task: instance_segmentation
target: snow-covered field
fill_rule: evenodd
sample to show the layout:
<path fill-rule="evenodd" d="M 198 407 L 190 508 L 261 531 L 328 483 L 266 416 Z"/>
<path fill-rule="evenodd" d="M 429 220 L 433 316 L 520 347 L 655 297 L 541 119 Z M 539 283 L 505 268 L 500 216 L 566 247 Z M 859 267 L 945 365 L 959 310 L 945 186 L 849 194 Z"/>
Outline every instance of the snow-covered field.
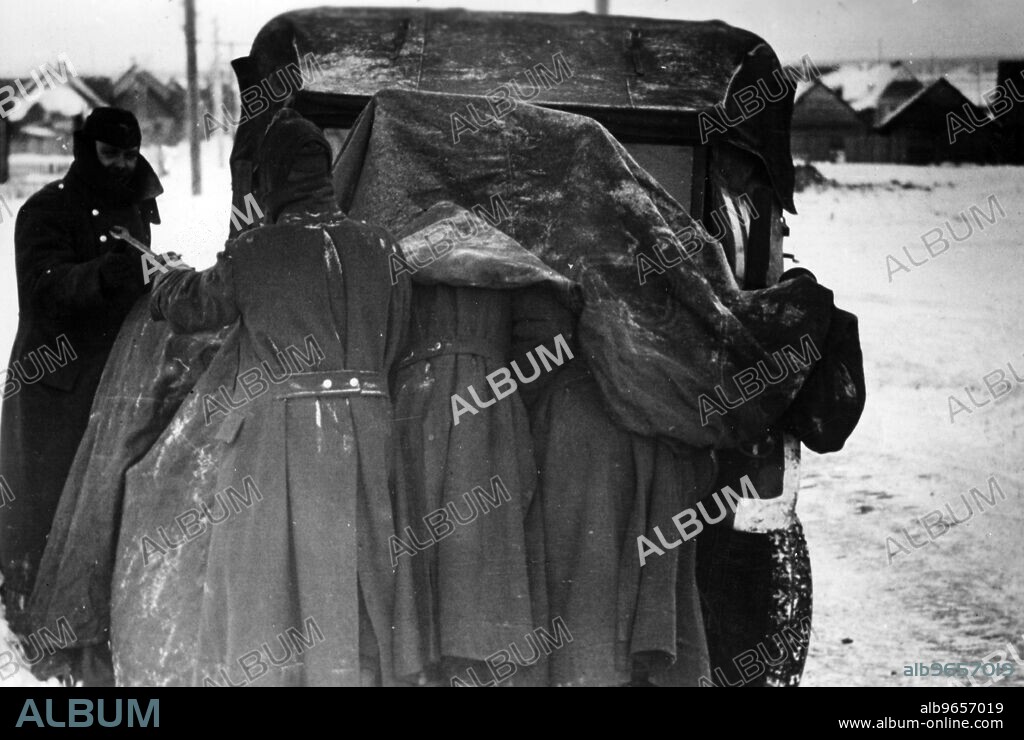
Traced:
<path fill-rule="evenodd" d="M 787 248 L 835 292 L 837 304 L 859 315 L 868 391 L 867 407 L 859 427 L 841 453 L 825 456 L 806 453 L 799 511 L 808 534 L 814 575 L 814 627 L 805 685 L 945 685 L 946 679 L 904 677 L 905 664 L 976 661 L 1009 643 L 1024 656 L 1024 497 L 1024 389 L 1006 363 L 1024 380 L 1024 253 L 1024 169 L 993 167 L 925 167 L 820 165 L 823 174 L 844 184 L 876 184 L 875 188 L 823 189 L 799 193 Z M 932 543 L 916 519 L 938 509 L 949 522 L 946 504 L 963 523 L 946 532 L 933 514 L 928 520 L 935 538 Z M 970 220 L 974 235 L 958 243 L 949 237 L 949 225 L 962 240 L 969 228 L 954 217 L 963 212 Z M 1024 685 L 1024 664 L 1016 663 L 1015 674 L 997 685 Z M 991 374 L 992 394 L 983 378 L 1001 367 L 1010 389 Z M 935 257 L 927 253 L 920 236 L 929 233 Z M 1007 497 L 989 493 L 991 475 Z M 968 492 L 972 487 L 996 504 L 992 506 Z M 935 228 L 952 244 L 944 253 Z M 1006 217 L 999 213 L 987 200 L 994 194 Z M 891 254 L 910 272 L 886 261 Z M 919 549 L 906 543 L 905 527 Z M 969 520 L 962 493 L 973 507 Z M 904 245 L 918 266 L 909 263 Z"/>
<path fill-rule="evenodd" d="M 836 294 L 836 304 L 859 315 L 869 399 L 860 426 L 841 453 L 821 457 L 806 451 L 799 509 L 810 543 L 815 585 L 814 628 L 804 685 L 945 685 L 946 679 L 904 677 L 905 664 L 979 661 L 1008 642 L 1024 653 L 1024 497 L 1024 382 L 1016 381 L 1007 363 L 1024 379 L 1024 264 L 1020 252 L 1024 222 L 1024 169 L 987 167 L 912 167 L 861 165 L 820 165 L 822 173 L 844 185 L 797 194 L 798 216 L 788 218 L 793 233 L 786 246 Z M 230 178 L 212 146 L 205 154 L 203 197 L 190 196 L 186 149 L 180 148 L 168 157 L 167 194 L 159 201 L 164 223 L 155 229 L 154 249 L 177 251 L 198 268 L 210 265 L 227 236 Z M 13 221 L 0 206 L 0 362 L 6 361 L 16 328 L 17 304 L 13 263 Z M 920 236 L 936 228 L 949 240 L 948 221 L 961 239 L 968 228 L 954 218 L 963 211 L 974 226 L 972 236 L 930 258 Z M 970 519 L 946 532 L 931 518 L 934 543 L 915 520 L 949 504 L 958 518 L 966 519 L 962 493 L 975 505 Z M 992 475 L 1006 496 L 981 510 L 968 490 L 975 487 L 987 498 Z M 1001 367 L 1011 390 L 994 381 L 995 402 L 982 379 Z M 1016 673 L 997 685 L 1024 685 L 1024 664 L 1016 664 Z M 970 408 L 950 419 L 950 394 Z M 994 211 L 995 224 L 986 221 L 994 194 L 1005 216 Z M 908 546 L 902 529 L 906 527 L 919 548 Z M 984 408 L 973 408 L 964 386 Z M 911 265 L 902 247 L 907 246 L 918 266 Z M 886 261 L 891 254 L 908 270 Z M 970 215 L 976 205 L 986 216 Z M 9 202 L 15 213 L 22 201 Z"/>

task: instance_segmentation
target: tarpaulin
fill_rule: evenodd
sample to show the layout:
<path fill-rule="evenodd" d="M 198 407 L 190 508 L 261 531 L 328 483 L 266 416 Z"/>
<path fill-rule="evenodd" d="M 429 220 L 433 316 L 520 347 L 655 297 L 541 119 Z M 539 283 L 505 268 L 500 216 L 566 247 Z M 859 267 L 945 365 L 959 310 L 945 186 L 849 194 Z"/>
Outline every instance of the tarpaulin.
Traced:
<path fill-rule="evenodd" d="M 794 398 L 813 364 L 777 365 L 778 358 L 823 347 L 832 309 L 832 293 L 805 277 L 758 291 L 739 291 L 720 246 L 705 236 L 698 251 L 691 243 L 684 249 L 675 235 L 688 228 L 707 234 L 667 192 L 636 164 L 622 145 L 594 120 L 582 116 L 523 105 L 478 130 L 452 135 L 451 116 L 484 100 L 476 97 L 390 90 L 378 93 L 357 122 L 336 165 L 335 183 L 342 207 L 353 216 L 397 229 L 437 201 L 449 200 L 465 208 L 495 213 L 499 204 L 512 215 L 501 229 L 554 270 L 583 286 L 585 305 L 581 319 L 581 342 L 611 410 L 623 428 L 644 435 L 664 435 L 697 447 L 726 447 L 761 437 Z M 738 374 L 749 391 L 743 393 L 733 378 Z M 777 382 L 766 382 L 761 364 Z"/>
<path fill-rule="evenodd" d="M 96 394 L 86 432 L 68 476 L 40 568 L 29 611 L 34 625 L 51 625 L 66 618 L 79 645 L 99 644 L 108 640 L 111 594 L 123 594 L 132 599 L 140 594 L 140 583 L 112 584 L 124 505 L 144 495 L 144 491 L 125 489 L 125 475 L 129 468 L 146 455 L 166 431 L 180 426 L 175 416 L 220 348 L 228 331 L 175 336 L 167 323 L 155 323 L 149 318 L 148 295 L 129 314 L 114 346 Z M 196 479 L 185 474 L 174 482 L 186 498 L 196 486 Z M 170 523 L 181 508 L 180 500 L 169 503 L 176 508 L 162 524 Z M 195 450 L 199 441 L 189 438 L 190 452 Z"/>

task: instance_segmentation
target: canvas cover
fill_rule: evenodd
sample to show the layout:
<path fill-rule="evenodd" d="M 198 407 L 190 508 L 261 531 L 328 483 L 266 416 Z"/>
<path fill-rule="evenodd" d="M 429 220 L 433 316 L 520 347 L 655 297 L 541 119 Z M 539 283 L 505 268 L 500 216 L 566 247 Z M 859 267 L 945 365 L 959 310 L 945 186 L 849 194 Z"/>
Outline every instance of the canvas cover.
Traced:
<path fill-rule="evenodd" d="M 335 185 L 344 211 L 397 232 L 441 200 L 472 210 L 499 194 L 511 217 L 499 227 L 518 245 L 495 239 L 492 251 L 480 239 L 451 237 L 451 248 L 419 277 L 454 282 L 465 271 L 500 281 L 502 272 L 485 267 L 497 260 L 525 273 L 548 273 L 537 260 L 574 285 L 581 309 L 580 342 L 613 419 L 624 429 L 643 435 L 660 435 L 693 447 L 726 447 L 761 437 L 792 401 L 810 370 L 798 369 L 736 407 L 702 418 L 698 398 L 716 399 L 719 384 L 735 402 L 733 376 L 771 358 L 785 346 L 800 348 L 802 336 L 822 348 L 832 312 L 832 294 L 804 276 L 760 291 L 739 291 L 718 244 L 709 241 L 690 258 L 639 279 L 638 254 L 655 261 L 655 246 L 668 258 L 679 245 L 674 233 L 696 225 L 677 202 L 633 162 L 623 147 L 591 118 L 523 105 L 494 127 L 485 128 L 452 144 L 449 116 L 473 97 L 387 90 L 377 95 L 361 116 L 336 166 Z M 99 388 L 88 431 L 68 480 L 33 601 L 33 615 L 40 626 L 67 616 L 81 643 L 102 641 L 111 627 L 118 680 L 128 684 L 172 684 L 186 681 L 206 558 L 207 534 L 141 568 L 140 537 L 158 538 L 182 512 L 212 498 L 220 444 L 203 424 L 201 399 L 238 375 L 236 329 L 190 337 L 173 337 L 165 324 L 154 324 L 141 303 L 125 323 Z M 145 455 L 152 463 L 144 472 L 131 467 Z"/>
<path fill-rule="evenodd" d="M 454 141 L 450 131 L 450 114 L 483 101 L 476 97 L 391 90 L 378 93 L 358 121 L 336 166 L 335 185 L 343 209 L 356 218 L 369 219 L 396 230 L 439 200 L 448 200 L 468 209 L 497 210 L 497 197 L 511 216 L 500 228 L 543 262 L 581 287 L 584 299 L 580 338 L 611 410 L 622 427 L 643 435 L 665 435 L 696 447 L 728 447 L 763 436 L 764 428 L 779 418 L 801 386 L 808 372 L 795 372 L 725 414 L 700 414 L 699 397 L 716 398 L 716 386 L 723 385 L 734 401 L 733 376 L 764 361 L 777 376 L 771 355 L 787 347 L 800 349 L 803 336 L 822 348 L 832 310 L 832 293 L 804 277 L 758 291 L 740 291 L 719 245 L 707 239 L 699 249 L 684 249 L 675 235 L 689 228 L 706 234 L 677 201 L 634 162 L 624 147 L 601 126 L 587 117 L 525 105 L 489 126 Z"/>

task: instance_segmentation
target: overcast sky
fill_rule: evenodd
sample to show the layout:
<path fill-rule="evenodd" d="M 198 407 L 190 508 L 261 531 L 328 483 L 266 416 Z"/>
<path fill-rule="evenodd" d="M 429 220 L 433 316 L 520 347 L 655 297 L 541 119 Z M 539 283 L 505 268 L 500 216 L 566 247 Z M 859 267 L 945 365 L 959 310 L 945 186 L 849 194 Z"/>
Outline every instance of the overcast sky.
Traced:
<path fill-rule="evenodd" d="M 911 60 L 966 56 L 1024 57 L 1024 0 L 609 0 L 611 14 L 699 20 L 716 18 L 759 34 L 769 42 L 784 61 L 797 61 L 806 54 L 820 64 L 836 60 L 877 58 L 880 44 L 883 58 Z M 0 76 L 27 76 L 29 71 L 65 52 L 79 74 L 114 74 L 122 72 L 133 60 L 157 72 L 184 74 L 183 0 L 0 0 Z M 354 2 L 275 0 L 196 0 L 198 11 L 199 59 L 201 70 L 209 67 L 213 52 L 213 25 L 219 21 L 221 41 L 236 43 L 234 49 L 223 48 L 223 57 L 245 55 L 257 30 L 273 16 L 290 9 L 319 5 L 461 7 L 476 9 L 551 12 L 594 11 L 595 3 L 570 0 L 500 0 L 493 2 L 466 0 L 365 0 Z"/>

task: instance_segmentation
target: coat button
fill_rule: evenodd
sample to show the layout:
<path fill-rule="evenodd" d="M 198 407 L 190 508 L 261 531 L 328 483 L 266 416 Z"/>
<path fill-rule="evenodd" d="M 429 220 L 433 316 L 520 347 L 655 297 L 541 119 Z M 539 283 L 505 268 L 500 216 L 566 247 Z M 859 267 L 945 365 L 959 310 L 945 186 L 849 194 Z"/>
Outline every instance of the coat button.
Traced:
<path fill-rule="evenodd" d="M 326 389 L 330 389 L 333 385 L 332 381 L 328 379 L 329 380 L 324 380 L 322 383 L 322 388 Z"/>
<path fill-rule="evenodd" d="M 91 215 L 94 216 L 94 217 L 99 215 L 99 211 L 96 209 L 92 209 L 91 211 Z"/>
<path fill-rule="evenodd" d="M 350 379 L 349 384 L 351 387 L 356 388 L 359 386 L 359 381 L 357 378 L 354 378 Z"/>
<path fill-rule="evenodd" d="M 99 240 L 101 243 L 105 243 L 107 240 L 107 236 L 105 235 L 100 235 Z"/>

